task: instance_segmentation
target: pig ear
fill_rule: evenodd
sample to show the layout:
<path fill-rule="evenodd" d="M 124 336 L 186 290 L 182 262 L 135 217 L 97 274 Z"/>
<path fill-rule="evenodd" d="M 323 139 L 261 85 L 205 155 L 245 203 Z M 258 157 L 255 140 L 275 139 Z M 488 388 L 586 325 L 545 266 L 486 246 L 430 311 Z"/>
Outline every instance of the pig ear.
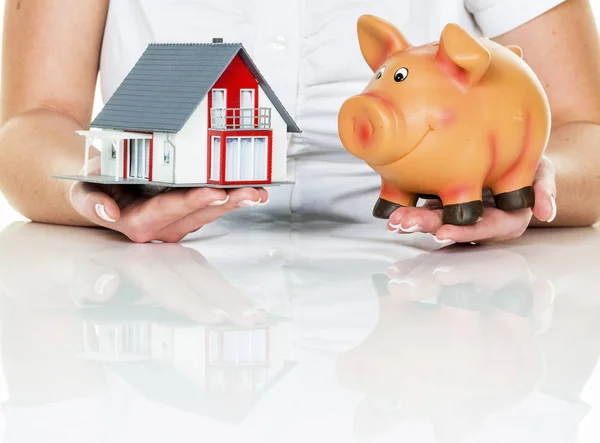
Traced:
<path fill-rule="evenodd" d="M 438 51 L 438 60 L 446 64 L 450 64 L 455 74 L 465 83 L 469 85 L 476 85 L 487 71 L 491 61 L 491 54 L 484 45 L 460 26 L 455 24 L 448 24 L 443 30 Z"/>
<path fill-rule="evenodd" d="M 373 72 L 377 72 L 388 57 L 396 52 L 404 50 L 412 46 L 399 30 L 390 23 L 377 17 L 370 15 L 362 15 L 359 19 L 357 25 L 359 43 L 362 54 L 365 60 Z"/>

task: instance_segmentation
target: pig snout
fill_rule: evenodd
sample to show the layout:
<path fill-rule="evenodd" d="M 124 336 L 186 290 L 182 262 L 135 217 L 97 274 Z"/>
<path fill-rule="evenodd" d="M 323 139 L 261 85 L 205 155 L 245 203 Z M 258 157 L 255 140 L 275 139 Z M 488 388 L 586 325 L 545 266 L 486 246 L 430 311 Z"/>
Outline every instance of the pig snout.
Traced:
<path fill-rule="evenodd" d="M 341 141 L 345 148 L 353 155 L 371 164 L 388 164 L 400 157 L 399 149 L 405 130 L 405 122 L 399 112 L 393 108 L 386 99 L 374 95 L 362 94 L 350 98 L 341 107 L 338 120 L 338 128 Z"/>

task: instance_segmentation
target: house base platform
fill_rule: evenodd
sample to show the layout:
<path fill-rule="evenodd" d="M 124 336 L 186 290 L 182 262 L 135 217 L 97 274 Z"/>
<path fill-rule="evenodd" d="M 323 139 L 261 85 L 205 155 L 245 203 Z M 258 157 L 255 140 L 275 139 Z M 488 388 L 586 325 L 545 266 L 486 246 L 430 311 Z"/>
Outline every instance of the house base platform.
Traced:
<path fill-rule="evenodd" d="M 165 188 L 195 188 L 199 187 L 223 189 L 248 188 L 249 187 L 262 188 L 287 185 L 293 185 L 294 181 L 279 182 L 275 182 L 267 184 L 232 184 L 228 185 L 204 183 L 185 183 L 177 184 L 164 182 L 152 181 L 130 178 L 115 178 L 114 176 L 98 175 L 90 175 L 86 176 L 80 175 L 72 176 L 52 176 L 52 178 L 58 179 L 79 181 L 98 184 L 111 185 L 139 185 Z"/>

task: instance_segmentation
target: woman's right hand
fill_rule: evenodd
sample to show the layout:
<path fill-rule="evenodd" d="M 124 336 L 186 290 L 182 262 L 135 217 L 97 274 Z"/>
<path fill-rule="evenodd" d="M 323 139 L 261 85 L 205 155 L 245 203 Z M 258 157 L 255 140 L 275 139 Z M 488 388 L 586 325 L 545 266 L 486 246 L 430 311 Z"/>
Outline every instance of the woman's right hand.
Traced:
<path fill-rule="evenodd" d="M 94 224 L 120 232 L 136 243 L 146 243 L 155 240 L 172 243 L 178 242 L 190 233 L 194 232 L 234 210 L 249 206 L 263 205 L 268 202 L 268 192 L 262 188 L 240 188 L 227 190 L 210 188 L 174 188 L 156 195 L 148 195 L 140 192 L 139 188 L 129 185 L 100 185 L 84 182 L 75 182 L 70 189 L 70 201 L 76 211 Z M 100 166 L 100 157 L 92 158 L 88 165 L 90 175 L 99 174 Z"/>

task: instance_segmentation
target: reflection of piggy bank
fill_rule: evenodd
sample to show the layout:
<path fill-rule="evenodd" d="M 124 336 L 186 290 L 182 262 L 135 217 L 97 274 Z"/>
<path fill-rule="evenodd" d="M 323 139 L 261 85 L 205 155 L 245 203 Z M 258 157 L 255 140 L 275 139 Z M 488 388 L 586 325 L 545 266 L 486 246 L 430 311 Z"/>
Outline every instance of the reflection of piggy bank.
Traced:
<path fill-rule="evenodd" d="M 444 28 L 439 43 L 415 47 L 391 24 L 376 17 L 365 15 L 358 20 L 358 37 L 363 56 L 375 75 L 361 94 L 350 98 L 343 104 L 339 116 L 339 132 L 342 143 L 351 154 L 363 160 L 382 177 L 380 197 L 373 211 L 375 218 L 388 218 L 397 207 L 415 205 L 419 196 L 435 196 L 440 198 L 444 206 L 444 222 L 457 225 L 474 224 L 483 216 L 482 188 L 491 188 L 497 208 L 508 211 L 532 207 L 534 203 L 533 182 L 535 172 L 548 141 L 551 123 L 549 104 L 541 84 L 531 69 L 522 59 L 521 49 L 515 46 L 505 47 L 487 39 L 477 39 L 453 23 Z"/>

